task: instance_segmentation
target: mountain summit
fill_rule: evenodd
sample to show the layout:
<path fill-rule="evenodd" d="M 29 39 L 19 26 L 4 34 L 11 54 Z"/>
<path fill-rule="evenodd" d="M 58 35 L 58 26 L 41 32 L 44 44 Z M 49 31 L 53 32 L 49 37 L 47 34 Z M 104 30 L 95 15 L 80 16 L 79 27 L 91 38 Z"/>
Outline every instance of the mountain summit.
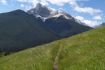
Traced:
<path fill-rule="evenodd" d="M 63 16 L 68 19 L 73 18 L 72 16 L 63 11 L 57 11 L 56 9 L 56 11 L 52 9 L 47 7 L 48 6 L 41 5 L 43 4 L 38 3 L 35 8 L 33 8 L 27 11 L 29 14 L 32 14 L 37 17 L 49 18 L 54 17 L 58 17 L 62 15 Z"/>
<path fill-rule="evenodd" d="M 38 3 L 35 8 L 33 8 L 27 11 L 27 13 L 32 15 L 36 17 L 40 17 L 44 22 L 46 19 L 53 18 L 64 17 L 64 19 L 71 20 L 71 21 L 75 21 L 75 22 L 83 25 L 85 24 L 80 21 L 81 20 L 76 19 L 69 14 L 64 11 L 54 10 L 53 9 L 39 3 Z M 86 24 L 85 26 L 87 26 Z"/>
<path fill-rule="evenodd" d="M 41 5 L 43 4 L 38 3 L 35 8 L 29 10 L 28 12 L 29 14 L 33 14 L 35 16 L 40 17 L 38 16 L 43 17 L 48 17 L 57 13 L 58 12 L 54 12 L 50 9 L 45 6 Z"/>

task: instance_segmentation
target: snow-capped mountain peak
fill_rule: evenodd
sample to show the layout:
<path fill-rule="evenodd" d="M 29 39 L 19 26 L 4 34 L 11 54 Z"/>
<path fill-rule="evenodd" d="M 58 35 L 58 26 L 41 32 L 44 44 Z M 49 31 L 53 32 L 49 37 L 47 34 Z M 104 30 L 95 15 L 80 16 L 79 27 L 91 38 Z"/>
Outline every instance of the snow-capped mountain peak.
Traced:
<path fill-rule="evenodd" d="M 48 17 L 53 14 L 50 13 L 52 13 L 50 9 L 45 6 L 41 5 L 43 4 L 38 3 L 35 8 L 29 10 L 28 12 L 29 14 L 33 14 L 35 16 Z"/>
<path fill-rule="evenodd" d="M 31 14 L 32 14 L 37 17 L 47 18 L 54 17 L 58 17 L 62 15 L 63 16 L 67 19 L 69 19 L 73 17 L 63 11 L 60 11 L 54 10 L 43 5 L 39 3 L 38 3 L 35 8 L 28 10 L 28 13 Z"/>
<path fill-rule="evenodd" d="M 44 21 L 46 21 L 46 19 L 52 18 L 56 17 L 55 18 L 61 17 L 61 16 L 65 18 L 65 19 L 69 19 L 76 22 L 80 24 L 82 24 L 82 22 L 77 19 L 76 19 L 64 11 L 59 10 L 61 11 L 57 10 L 53 10 L 53 9 L 43 5 L 39 3 L 38 3 L 35 8 L 33 8 L 27 11 L 28 13 L 34 15 L 35 17 L 39 17 Z"/>

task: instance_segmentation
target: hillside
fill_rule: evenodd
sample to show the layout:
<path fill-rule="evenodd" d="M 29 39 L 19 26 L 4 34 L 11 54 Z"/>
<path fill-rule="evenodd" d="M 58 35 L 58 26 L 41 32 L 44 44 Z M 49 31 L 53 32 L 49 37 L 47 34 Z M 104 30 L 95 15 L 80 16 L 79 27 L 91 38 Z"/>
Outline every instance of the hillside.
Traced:
<path fill-rule="evenodd" d="M 40 44 L 52 41 L 58 39 L 58 37 L 53 34 L 53 33 L 41 26 L 39 25 L 43 23 L 41 20 L 39 20 L 33 16 L 28 14 L 25 12 L 21 10 L 16 10 L 11 12 L 0 14 L 0 52 L 12 52 L 17 51 L 23 49 L 24 49 Z"/>
<path fill-rule="evenodd" d="M 67 38 L 60 40 L 47 44 L 39 46 L 35 48 L 28 49 L 14 54 L 0 58 L 0 69 L 3 70 L 104 70 L 105 68 L 105 27 L 103 27 L 101 28 L 92 30 L 75 36 L 68 38 Z"/>

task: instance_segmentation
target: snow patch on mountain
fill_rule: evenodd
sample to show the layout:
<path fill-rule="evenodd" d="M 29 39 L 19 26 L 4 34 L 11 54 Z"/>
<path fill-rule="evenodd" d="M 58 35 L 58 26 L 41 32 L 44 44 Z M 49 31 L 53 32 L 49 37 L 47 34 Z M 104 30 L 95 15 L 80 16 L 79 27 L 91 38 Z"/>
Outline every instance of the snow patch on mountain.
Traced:
<path fill-rule="evenodd" d="M 45 20 L 49 18 L 53 18 L 56 17 L 54 18 L 62 16 L 66 19 L 71 20 L 83 25 L 87 25 L 86 24 L 75 18 L 70 15 L 64 11 L 61 11 L 50 8 L 39 3 L 38 3 L 35 8 L 33 8 L 27 11 L 28 13 L 34 15 L 36 17 L 40 17 L 43 21 L 47 21 Z"/>

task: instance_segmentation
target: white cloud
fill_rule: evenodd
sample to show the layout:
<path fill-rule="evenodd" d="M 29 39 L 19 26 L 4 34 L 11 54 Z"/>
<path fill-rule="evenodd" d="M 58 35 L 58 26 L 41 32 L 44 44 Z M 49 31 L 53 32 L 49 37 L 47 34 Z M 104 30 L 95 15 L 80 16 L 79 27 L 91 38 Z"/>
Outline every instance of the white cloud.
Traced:
<path fill-rule="evenodd" d="M 100 25 L 97 20 L 90 20 L 83 18 L 85 17 L 80 16 L 76 16 L 75 18 L 81 21 L 86 25 L 87 25 L 91 27 L 95 27 L 99 25 Z"/>
<path fill-rule="evenodd" d="M 16 0 L 23 3 L 31 3 L 33 8 L 34 7 L 35 7 L 38 2 L 39 2 L 45 5 L 48 5 L 49 3 L 54 4 L 60 6 L 62 6 L 66 4 L 67 3 L 71 4 L 70 5 L 71 7 L 72 5 L 72 7 L 76 12 L 83 13 L 87 13 L 91 15 L 101 14 L 99 13 L 103 12 L 99 9 L 95 9 L 91 7 L 80 7 L 80 5 L 76 2 L 79 1 L 89 1 L 87 0 Z"/>
<path fill-rule="evenodd" d="M 76 16 L 75 18 L 80 20 L 84 20 L 84 17 L 80 16 Z"/>
<path fill-rule="evenodd" d="M 63 4 L 70 2 L 68 1 L 73 1 L 71 0 L 45 0 L 47 1 L 51 3 L 51 4 L 55 4 L 61 6 L 65 5 Z"/>
<path fill-rule="evenodd" d="M 25 7 L 26 6 L 28 5 L 26 4 L 29 4 L 33 7 L 35 7 L 38 2 L 39 4 L 39 2 L 44 5 L 47 5 L 49 3 L 45 0 L 17 0 L 17 1 L 22 3 L 25 4 L 26 3 Z"/>
<path fill-rule="evenodd" d="M 100 15 L 98 15 L 92 18 L 95 20 L 102 20 L 102 17 Z"/>
<path fill-rule="evenodd" d="M 101 10 L 92 8 L 90 7 L 80 7 L 78 6 L 73 9 L 76 11 L 82 13 L 87 13 L 91 15 L 94 15 L 102 13 L 101 12 Z"/>
<path fill-rule="evenodd" d="M 7 4 L 7 0 L 0 0 L 0 4 Z"/>
<path fill-rule="evenodd" d="M 33 6 L 37 4 L 38 2 L 38 0 L 16 0 L 19 2 L 23 3 L 25 7 L 26 6 L 28 5 L 26 4 L 29 4 Z"/>
<path fill-rule="evenodd" d="M 82 7 L 78 4 L 76 0 L 71 0 L 73 1 L 69 1 L 71 2 L 69 3 L 76 12 L 82 13 L 86 13 L 92 15 L 94 15 L 102 13 L 103 12 L 99 9 L 97 9 L 90 7 Z"/>

